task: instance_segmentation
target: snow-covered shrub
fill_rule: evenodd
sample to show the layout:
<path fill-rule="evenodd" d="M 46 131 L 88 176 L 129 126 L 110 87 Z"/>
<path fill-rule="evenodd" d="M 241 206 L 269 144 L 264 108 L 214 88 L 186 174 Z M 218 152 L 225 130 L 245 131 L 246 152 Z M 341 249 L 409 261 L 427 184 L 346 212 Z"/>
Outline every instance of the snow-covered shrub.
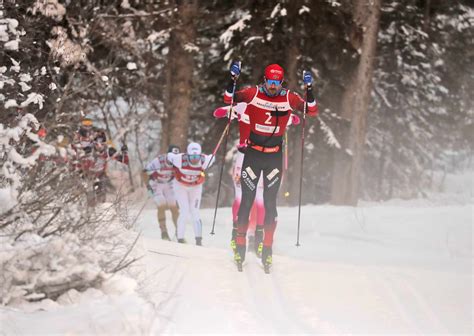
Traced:
<path fill-rule="evenodd" d="M 65 7 L 56 0 L 36 0 L 32 6 L 29 10 L 34 16 L 38 12 L 47 17 L 51 17 L 56 21 L 61 21 L 66 13 Z"/>
<path fill-rule="evenodd" d="M 53 58 L 59 60 L 62 67 L 64 67 L 77 64 L 86 60 L 86 55 L 91 49 L 87 47 L 84 47 L 79 44 L 72 41 L 68 36 L 65 28 L 57 26 L 53 28 L 51 32 L 54 38 L 48 41 L 51 49 L 51 54 Z"/>
<path fill-rule="evenodd" d="M 0 238 L 0 293 L 3 305 L 24 300 L 54 299 L 70 289 L 81 291 L 87 288 L 100 286 L 113 273 L 127 266 L 131 262 L 127 257 L 132 242 L 128 242 L 123 229 L 115 220 L 115 204 L 104 204 L 92 207 L 88 191 L 91 190 L 91 181 L 82 177 L 68 162 L 66 148 L 58 148 L 44 142 L 36 133 L 38 122 L 32 114 L 27 114 L 19 120 L 17 125 L 10 127 L 0 124 L 0 182 Z"/>
<path fill-rule="evenodd" d="M 2 299 L 2 304 L 8 304 L 15 300 L 39 300 L 47 298 L 55 299 L 66 291 L 72 288 L 82 291 L 90 287 L 98 286 L 107 276 L 99 264 L 100 255 L 91 245 L 84 245 L 77 235 L 68 233 L 61 236 L 51 236 L 44 238 L 34 234 L 25 235 L 16 241 L 12 240 L 6 242 L 0 251 L 0 263 L 2 270 L 0 292 Z"/>

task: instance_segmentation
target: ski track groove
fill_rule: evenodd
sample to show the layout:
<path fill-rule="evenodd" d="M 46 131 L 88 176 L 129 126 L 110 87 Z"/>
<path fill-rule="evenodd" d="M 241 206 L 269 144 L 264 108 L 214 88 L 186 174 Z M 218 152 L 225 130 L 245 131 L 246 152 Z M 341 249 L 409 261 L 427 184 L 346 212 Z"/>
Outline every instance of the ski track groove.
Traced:
<path fill-rule="evenodd" d="M 396 285 L 390 276 L 389 276 L 382 270 L 377 272 L 380 284 L 384 288 L 385 288 L 388 295 L 394 303 L 400 316 L 404 321 L 413 331 L 408 331 L 411 333 L 420 334 L 420 331 L 416 322 L 414 321 L 412 316 L 408 314 L 405 308 L 406 305 L 400 300 L 399 290 L 397 291 L 395 287 Z"/>
<path fill-rule="evenodd" d="M 179 288 L 183 285 L 187 271 L 186 269 L 177 279 L 170 293 L 167 298 L 160 302 L 158 306 L 158 311 L 161 311 L 167 308 L 167 315 L 161 315 L 169 322 L 165 324 L 159 329 L 162 329 L 158 334 L 169 332 L 169 329 L 174 328 L 175 322 L 173 321 L 173 317 L 176 311 L 179 306 L 179 301 L 182 296 L 179 292 Z"/>
<path fill-rule="evenodd" d="M 297 332 L 299 333 L 301 332 L 307 334 L 316 332 L 300 319 L 300 315 L 296 314 L 296 310 L 293 304 L 291 306 L 292 308 L 290 312 L 288 309 L 285 309 L 287 313 L 286 315 L 290 317 L 289 321 L 296 321 L 298 326 L 302 330 Z M 281 301 L 282 307 L 289 307 L 290 303 L 283 294 L 280 284 L 277 280 L 277 278 L 280 278 L 279 273 L 280 272 L 276 272 L 274 276 L 272 268 L 271 273 L 272 277 L 271 278 L 274 290 L 277 294 Z M 263 272 L 263 265 L 262 270 Z"/>
<path fill-rule="evenodd" d="M 435 330 L 441 330 L 443 334 L 448 332 L 447 328 L 443 325 L 437 317 L 433 310 L 423 297 L 419 293 L 419 292 L 408 280 L 405 276 L 399 275 L 399 279 L 401 284 L 405 287 L 407 291 L 414 299 L 418 306 L 420 311 L 422 311 L 425 316 L 430 320 L 432 326 L 436 326 Z"/>
<path fill-rule="evenodd" d="M 430 306 L 422 297 L 417 289 L 406 280 L 406 275 L 384 270 L 379 270 L 378 272 L 383 279 L 380 283 L 388 289 L 387 291 L 398 307 L 398 310 L 407 322 L 413 327 L 414 331 L 407 331 L 418 334 L 422 333 L 421 330 L 426 330 L 426 326 L 422 326 L 428 322 L 431 327 L 439 333 L 448 333 L 447 329 L 439 320 Z M 404 302 L 400 301 L 400 297 L 404 297 Z M 410 298 L 410 303 L 407 302 L 407 298 Z M 408 312 L 413 312 L 409 314 Z"/>
<path fill-rule="evenodd" d="M 183 295 L 183 294 L 179 292 L 187 277 L 186 276 L 189 268 L 179 262 L 175 262 L 164 266 L 166 268 L 171 266 L 172 271 L 170 273 L 169 279 L 175 279 L 171 282 L 172 286 L 169 290 L 166 297 L 161 299 L 157 302 L 158 320 L 158 326 L 153 329 L 154 333 L 159 334 L 168 333 L 172 332 L 175 327 L 176 322 L 172 320 L 175 313 L 179 307 L 180 299 Z M 167 253 L 163 253 L 148 249 L 150 261 L 151 262 L 157 259 L 153 254 L 158 254 L 170 258 L 174 258 L 179 257 L 183 263 L 187 263 L 189 261 L 185 257 Z M 167 322 L 162 324 L 163 319 Z"/>
<path fill-rule="evenodd" d="M 260 317 L 259 320 L 265 322 L 266 327 L 264 332 L 277 333 L 286 333 L 291 332 L 284 327 L 287 325 L 288 315 L 283 311 L 280 297 L 276 297 L 273 286 L 269 286 L 270 280 L 274 275 L 273 273 L 265 274 L 263 268 L 259 267 L 255 260 L 247 260 L 247 264 L 246 264 L 243 272 L 247 281 L 246 287 L 249 295 L 255 303 L 254 307 L 257 307 L 257 312 Z M 254 255 L 251 259 L 255 259 Z"/>
<path fill-rule="evenodd" d="M 246 275 L 247 284 L 252 302 L 252 309 L 256 316 L 260 316 L 259 321 L 265 321 L 266 327 L 265 332 L 280 333 L 314 333 L 315 331 L 310 328 L 300 320 L 296 313 L 295 309 L 285 298 L 281 290 L 277 280 L 279 277 L 278 267 L 272 266 L 270 274 L 265 274 L 263 267 L 254 253 L 249 253 L 243 270 Z"/>

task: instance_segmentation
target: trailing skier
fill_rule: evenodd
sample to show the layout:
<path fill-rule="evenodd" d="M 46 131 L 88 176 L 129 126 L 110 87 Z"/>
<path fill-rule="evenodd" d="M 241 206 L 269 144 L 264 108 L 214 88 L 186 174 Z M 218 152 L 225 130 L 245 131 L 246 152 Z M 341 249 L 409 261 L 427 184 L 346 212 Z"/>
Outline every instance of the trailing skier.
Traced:
<path fill-rule="evenodd" d="M 213 164 L 215 158 L 211 155 L 202 154 L 201 147 L 198 143 L 193 142 L 188 145 L 186 153 L 176 154 L 171 152 L 167 154 L 168 160 L 173 164 L 175 171 L 175 177 L 173 184 L 175 195 L 179 208 L 177 236 L 179 243 L 185 243 L 185 226 L 188 219 L 191 219 L 194 225 L 194 229 L 196 245 L 202 246 L 202 224 L 199 211 L 202 193 L 202 185 L 205 180 L 205 175 L 204 170 Z"/>
<path fill-rule="evenodd" d="M 174 189 L 173 188 L 173 182 L 175 175 L 175 170 L 173 164 L 168 160 L 167 153 L 158 156 L 146 165 L 145 170 L 148 177 L 148 188 L 151 192 L 158 209 L 157 211 L 158 221 L 161 232 L 161 238 L 165 240 L 171 240 L 167 229 L 166 220 L 166 215 L 165 211 L 169 209 L 172 215 L 172 218 L 176 231 L 179 212 L 177 207 Z M 168 149 L 168 153 L 180 154 L 180 150 L 178 146 L 170 145 Z"/>
<path fill-rule="evenodd" d="M 214 117 L 218 118 L 229 117 L 233 119 L 237 118 L 239 127 L 239 141 L 233 163 L 231 174 L 234 186 L 234 200 L 232 206 L 232 211 L 233 223 L 237 223 L 237 214 L 240 206 L 242 195 L 242 189 L 240 183 L 240 177 L 246 144 L 250 131 L 249 117 L 245 112 L 247 107 L 246 103 L 241 102 L 234 106 L 231 113 L 231 106 L 219 108 L 214 111 Z M 263 202 L 263 180 L 260 180 L 257 186 L 256 197 L 249 216 L 248 237 L 249 249 L 254 250 L 257 256 L 261 256 L 263 236 L 263 225 L 265 213 Z M 234 251 L 236 248 L 236 243 L 235 241 L 237 230 L 234 224 L 231 240 L 231 246 Z"/>

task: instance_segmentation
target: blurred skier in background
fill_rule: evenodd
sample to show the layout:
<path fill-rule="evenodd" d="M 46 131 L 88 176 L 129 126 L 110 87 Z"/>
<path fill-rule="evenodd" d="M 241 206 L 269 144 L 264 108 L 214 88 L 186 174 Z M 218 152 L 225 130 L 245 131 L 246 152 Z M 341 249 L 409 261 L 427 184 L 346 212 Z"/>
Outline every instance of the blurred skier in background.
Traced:
<path fill-rule="evenodd" d="M 170 145 L 167 153 L 161 154 L 146 165 L 145 172 L 148 178 L 147 188 L 151 193 L 154 200 L 157 206 L 157 215 L 161 233 L 161 238 L 165 240 L 171 240 L 168 231 L 166 223 L 166 210 L 170 210 L 176 233 L 179 213 L 176 201 L 173 183 L 175 176 L 175 170 L 173 164 L 168 159 L 167 155 L 168 153 L 179 154 L 180 150 L 178 146 Z"/>

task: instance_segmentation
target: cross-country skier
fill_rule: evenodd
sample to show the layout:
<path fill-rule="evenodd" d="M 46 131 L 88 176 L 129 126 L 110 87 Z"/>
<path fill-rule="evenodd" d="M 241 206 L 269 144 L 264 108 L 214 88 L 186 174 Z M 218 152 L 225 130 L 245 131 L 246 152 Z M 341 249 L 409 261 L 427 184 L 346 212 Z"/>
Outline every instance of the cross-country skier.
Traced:
<path fill-rule="evenodd" d="M 242 197 L 242 190 L 240 182 L 240 178 L 245 151 L 250 133 L 250 122 L 248 114 L 246 113 L 247 103 L 240 102 L 233 107 L 230 113 L 230 106 L 223 108 L 219 108 L 214 111 L 215 118 L 231 117 L 231 119 L 237 118 L 239 126 L 239 142 L 237 146 L 237 152 L 234 160 L 231 174 L 234 184 L 235 197 L 232 206 L 233 221 L 234 225 L 231 238 L 231 248 L 235 251 L 236 247 L 237 225 L 237 216 Z M 249 223 L 247 232 L 248 236 L 249 248 L 253 249 L 258 257 L 261 257 L 263 246 L 263 240 L 265 212 L 263 198 L 263 189 L 264 191 L 263 179 L 259 179 L 257 186 L 256 197 L 249 216 Z M 291 113 L 291 118 L 288 119 L 288 126 L 292 124 L 298 125 L 300 121 L 297 115 Z"/>
<path fill-rule="evenodd" d="M 196 245 L 202 246 L 202 224 L 199 211 L 202 193 L 202 185 L 205 180 L 205 175 L 204 170 L 213 164 L 214 160 L 214 156 L 210 155 L 202 154 L 201 147 L 198 143 L 192 142 L 188 145 L 186 153 L 179 154 L 171 153 L 167 153 L 168 160 L 172 163 L 175 168 L 175 179 L 173 183 L 176 198 L 179 208 L 177 237 L 179 243 L 185 243 L 185 226 L 188 219 L 191 219 L 194 225 L 194 229 Z"/>
<path fill-rule="evenodd" d="M 246 102 L 248 106 L 246 112 L 249 116 L 250 132 L 245 150 L 245 156 L 241 173 L 242 199 L 237 218 L 237 230 L 235 260 L 240 268 L 242 263 L 245 259 L 246 243 L 246 235 L 250 210 L 254 201 L 258 181 L 262 172 L 264 183 L 264 200 L 265 212 L 262 262 L 267 272 L 272 263 L 272 252 L 273 238 L 277 222 L 277 210 L 276 203 L 277 195 L 281 181 L 282 167 L 282 146 L 283 138 L 292 110 L 304 111 L 305 102 L 299 95 L 283 87 L 284 71 L 282 67 L 277 64 L 272 64 L 266 67 L 264 73 L 264 82 L 258 86 L 246 88 L 240 91 L 233 93 L 235 81 L 240 74 L 240 62 L 233 62 L 230 69 L 232 79 L 224 95 L 224 102 L 228 104 L 242 102 Z M 312 92 L 312 78 L 311 73 L 305 71 L 304 82 L 306 88 L 307 112 L 309 116 L 316 116 L 318 111 L 317 105 Z"/>
<path fill-rule="evenodd" d="M 150 191 L 157 206 L 157 215 L 161 233 L 161 238 L 165 240 L 171 240 L 167 229 L 166 220 L 166 215 L 165 210 L 170 209 L 172 217 L 176 232 L 179 212 L 177 207 L 175 195 L 173 187 L 173 180 L 175 176 L 175 172 L 173 164 L 168 159 L 166 154 L 161 154 L 146 165 L 145 170 L 148 177 L 148 186 Z M 179 154 L 180 150 L 178 146 L 174 145 L 170 145 L 167 153 Z"/>
<path fill-rule="evenodd" d="M 127 164 L 129 160 L 127 145 L 122 145 L 120 152 L 115 149 L 111 142 L 107 140 L 105 131 L 100 129 L 95 129 L 95 136 L 93 142 L 93 148 L 92 152 L 93 164 L 90 166 L 88 171 L 89 175 L 95 177 L 93 186 L 95 193 L 96 200 L 100 202 L 105 202 L 107 186 L 112 187 L 108 176 L 107 175 L 107 166 L 111 160 L 113 160 Z"/>

